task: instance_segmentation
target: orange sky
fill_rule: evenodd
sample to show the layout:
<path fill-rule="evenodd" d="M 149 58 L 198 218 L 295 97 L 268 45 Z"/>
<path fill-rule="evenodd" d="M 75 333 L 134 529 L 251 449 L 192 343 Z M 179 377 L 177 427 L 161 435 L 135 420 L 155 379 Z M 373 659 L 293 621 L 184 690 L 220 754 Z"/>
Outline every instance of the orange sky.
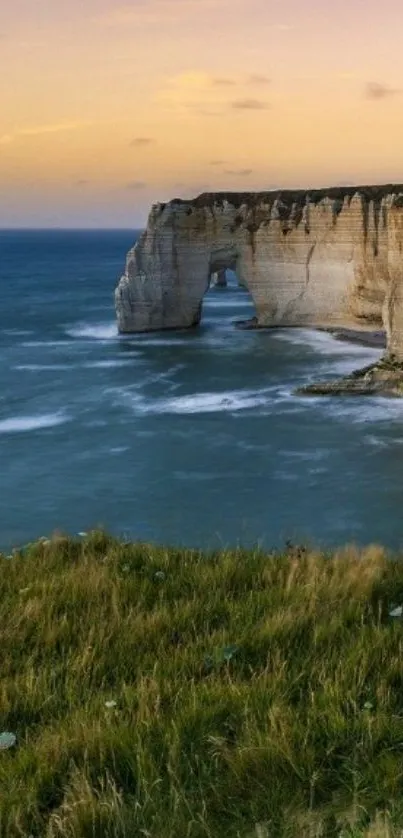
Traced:
<path fill-rule="evenodd" d="M 0 226 L 138 226 L 144 223 L 151 202 L 218 189 L 238 190 L 372 182 L 403 181 L 403 52 L 401 46 L 403 7 L 401 0 L 262 0 L 135 0 L 125 3 L 109 0 L 13 0 L 0 10 Z"/>

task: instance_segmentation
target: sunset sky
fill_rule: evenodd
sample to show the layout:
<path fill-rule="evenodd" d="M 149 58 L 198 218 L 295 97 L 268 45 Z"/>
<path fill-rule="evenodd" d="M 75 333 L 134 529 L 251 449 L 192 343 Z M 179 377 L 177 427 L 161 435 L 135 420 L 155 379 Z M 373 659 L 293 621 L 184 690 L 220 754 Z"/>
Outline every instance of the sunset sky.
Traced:
<path fill-rule="evenodd" d="M 207 190 L 243 190 L 375 182 L 403 182 L 403 0 L 158 0 L 135 0 L 125 3 L 109 0 L 13 0 L 0 6 L 0 226 L 135 227 L 144 224 L 151 202 L 177 197 L 189 197 Z"/>

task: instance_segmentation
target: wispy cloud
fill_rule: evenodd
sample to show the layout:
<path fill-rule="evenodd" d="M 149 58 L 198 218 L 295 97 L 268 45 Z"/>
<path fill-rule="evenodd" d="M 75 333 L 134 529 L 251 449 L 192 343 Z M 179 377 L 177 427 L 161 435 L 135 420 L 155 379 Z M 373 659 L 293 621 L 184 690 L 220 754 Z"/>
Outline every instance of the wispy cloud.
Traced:
<path fill-rule="evenodd" d="M 126 184 L 126 188 L 130 190 L 140 190 L 144 189 L 147 185 L 144 181 L 134 180 L 132 181 L 131 181 Z"/>
<path fill-rule="evenodd" d="M 365 87 L 364 93 L 365 97 L 370 100 L 375 101 L 383 100 L 394 95 L 399 94 L 402 92 L 400 89 L 395 89 L 383 84 L 376 82 L 368 82 Z"/>
<path fill-rule="evenodd" d="M 75 186 L 81 188 L 86 186 L 89 185 L 90 181 L 86 179 L 79 179 L 75 182 Z"/>
<path fill-rule="evenodd" d="M 217 159 L 215 160 L 211 160 L 209 164 L 209 165 L 214 166 L 218 166 L 225 165 L 226 161 L 224 160 Z"/>
<path fill-rule="evenodd" d="M 195 12 L 200 13 L 216 7 L 216 0 L 168 0 L 137 0 L 132 4 L 126 4 L 118 5 L 98 15 L 95 20 L 100 24 L 110 27 L 132 26 L 165 22 L 177 25 L 178 18 L 182 19 L 188 16 L 194 16 Z M 231 0 L 220 0 L 221 4 L 226 2 L 230 5 Z"/>
<path fill-rule="evenodd" d="M 268 103 L 258 99 L 250 98 L 244 98 L 242 99 L 238 99 L 232 102 L 230 106 L 234 109 L 243 110 L 265 110 L 270 107 Z"/>
<path fill-rule="evenodd" d="M 265 75 L 259 74 L 252 74 L 247 77 L 246 83 L 250 85 L 261 86 L 265 86 L 271 84 L 271 79 Z"/>
<path fill-rule="evenodd" d="M 237 83 L 234 79 L 226 77 L 212 77 L 211 82 L 214 86 L 223 87 L 233 86 Z"/>
<path fill-rule="evenodd" d="M 206 116 L 214 116 L 221 115 L 228 111 L 228 107 L 239 110 L 265 110 L 271 106 L 263 100 L 245 95 L 248 88 L 255 86 L 261 87 L 266 86 L 270 83 L 270 79 L 264 75 L 256 73 L 237 77 L 227 76 L 216 76 L 206 72 L 198 71 L 189 71 L 167 79 L 164 85 L 157 95 L 157 99 L 169 108 L 189 113 L 189 111 Z M 228 90 L 236 86 L 242 95 L 232 101 L 228 101 Z"/>
<path fill-rule="evenodd" d="M 51 124 L 47 124 L 18 129 L 14 130 L 13 132 L 0 137 L 0 143 L 4 144 L 12 142 L 20 137 L 32 137 L 49 134 L 79 130 L 81 128 L 90 126 L 94 123 L 90 121 L 74 121 L 76 122 L 71 122 Z"/>
<path fill-rule="evenodd" d="M 136 137 L 130 142 L 130 146 L 140 148 L 138 147 L 143 147 L 148 146 L 154 142 L 154 139 L 151 137 Z"/>
<path fill-rule="evenodd" d="M 224 170 L 224 174 L 234 176 L 239 176 L 243 177 L 251 175 L 253 170 L 244 168 L 245 169 Z"/>

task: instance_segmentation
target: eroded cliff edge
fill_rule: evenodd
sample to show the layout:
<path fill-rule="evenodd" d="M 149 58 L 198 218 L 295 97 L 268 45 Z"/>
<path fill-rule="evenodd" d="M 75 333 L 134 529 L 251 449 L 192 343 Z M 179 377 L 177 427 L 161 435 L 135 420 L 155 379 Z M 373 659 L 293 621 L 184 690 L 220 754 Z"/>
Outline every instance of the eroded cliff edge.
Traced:
<path fill-rule="evenodd" d="M 373 328 L 383 324 L 387 334 L 388 355 L 403 362 L 403 185 L 336 188 L 318 190 L 203 194 L 190 201 L 178 199 L 152 206 L 146 229 L 127 257 L 125 272 L 116 288 L 115 299 L 119 331 L 123 333 L 195 326 L 200 321 L 202 301 L 212 274 L 226 267 L 236 270 L 240 282 L 247 287 L 254 301 L 258 326 L 299 326 Z"/>

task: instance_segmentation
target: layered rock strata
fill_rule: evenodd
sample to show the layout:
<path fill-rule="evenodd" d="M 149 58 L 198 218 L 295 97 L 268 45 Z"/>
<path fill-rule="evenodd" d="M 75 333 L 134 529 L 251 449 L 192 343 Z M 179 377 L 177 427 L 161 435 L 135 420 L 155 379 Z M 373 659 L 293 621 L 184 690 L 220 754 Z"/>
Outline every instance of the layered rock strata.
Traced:
<path fill-rule="evenodd" d="M 119 331 L 123 333 L 192 327 L 200 322 L 203 297 L 209 286 L 211 276 L 227 269 L 235 270 L 241 284 L 248 288 L 254 302 L 257 327 L 283 326 L 344 327 L 363 329 L 386 328 L 388 354 L 403 362 L 403 185 L 336 188 L 319 190 L 205 194 L 188 201 L 178 199 L 152 206 L 146 229 L 127 256 L 125 272 L 114 293 Z"/>

